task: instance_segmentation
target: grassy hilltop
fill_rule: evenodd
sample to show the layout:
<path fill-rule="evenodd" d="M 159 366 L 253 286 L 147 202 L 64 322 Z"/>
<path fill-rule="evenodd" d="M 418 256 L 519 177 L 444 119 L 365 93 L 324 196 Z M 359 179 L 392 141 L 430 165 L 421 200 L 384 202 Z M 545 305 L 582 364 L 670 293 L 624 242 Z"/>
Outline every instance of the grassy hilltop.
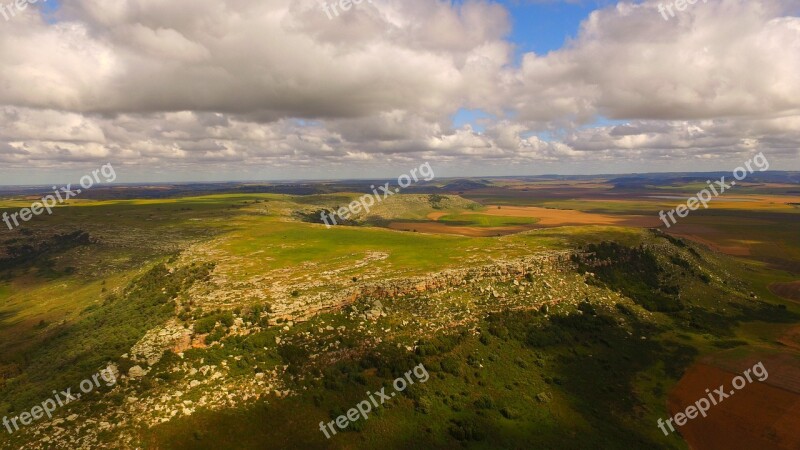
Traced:
<path fill-rule="evenodd" d="M 594 197 L 603 182 L 573 183 L 566 197 L 563 183 L 508 180 L 398 195 L 344 226 L 328 228 L 315 219 L 317 211 L 344 206 L 361 194 L 345 191 L 311 195 L 260 193 L 218 193 L 146 199 L 77 200 L 0 237 L 0 416 L 14 416 L 110 365 L 120 372 L 120 382 L 58 410 L 55 415 L 11 435 L 0 433 L 0 448 L 230 448 L 406 448 L 412 444 L 426 448 L 689 448 L 680 435 L 664 436 L 655 424 L 670 415 L 667 400 L 689 367 L 711 355 L 719 361 L 793 353 L 785 338 L 800 314 L 796 304 L 769 291 L 774 282 L 793 283 L 800 244 L 792 230 L 800 216 L 790 193 L 749 191 L 750 202 L 719 203 L 714 210 L 700 211 L 667 235 L 652 218 L 671 201 L 644 196 Z M 329 440 L 319 431 L 319 421 L 329 422 L 418 364 L 426 366 L 430 379 L 411 388 Z M 19 197 L 0 202 L 2 208 L 20 207 Z"/>

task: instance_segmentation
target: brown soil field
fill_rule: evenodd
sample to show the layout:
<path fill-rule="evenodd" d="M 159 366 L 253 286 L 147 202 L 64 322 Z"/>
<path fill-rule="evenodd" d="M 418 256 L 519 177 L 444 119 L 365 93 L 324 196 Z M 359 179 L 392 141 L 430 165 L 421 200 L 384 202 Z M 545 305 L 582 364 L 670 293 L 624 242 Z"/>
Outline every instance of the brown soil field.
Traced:
<path fill-rule="evenodd" d="M 668 407 L 671 415 L 685 411 L 686 407 L 707 396 L 705 389 L 712 391 L 721 385 L 725 386 L 725 392 L 729 394 L 734 390 L 731 383 L 732 379 L 761 360 L 770 376 L 763 382 L 754 381 L 710 409 L 705 418 L 698 416 L 677 429 L 692 449 L 705 450 L 728 449 L 800 449 L 800 428 L 796 425 L 800 416 L 800 361 L 795 357 L 786 354 L 777 356 L 765 356 L 761 359 L 752 356 L 746 360 L 719 364 L 709 361 L 696 364 L 689 369 L 669 396 Z"/>
<path fill-rule="evenodd" d="M 443 223 L 435 222 L 393 222 L 389 224 L 388 228 L 401 231 L 415 231 L 424 233 L 441 234 L 447 234 L 474 237 L 483 237 L 500 236 L 518 233 L 533 229 L 533 226 L 492 227 L 494 228 L 477 227 L 455 226 L 450 226 Z"/>
<path fill-rule="evenodd" d="M 694 234 L 686 233 L 670 233 L 675 236 L 691 240 L 704 245 L 718 252 L 733 256 L 746 256 L 750 255 L 750 249 L 744 246 L 725 246 L 718 243 Z"/>
<path fill-rule="evenodd" d="M 453 226 L 442 223 L 435 222 L 448 213 L 440 212 L 432 212 L 426 217 L 434 222 L 393 222 L 388 225 L 389 229 L 439 234 L 449 234 L 476 237 L 486 237 L 512 234 L 539 228 L 545 228 L 565 226 L 600 225 L 609 225 L 639 227 L 656 227 L 662 222 L 656 217 L 628 215 L 616 215 L 587 213 L 575 210 L 565 210 L 520 206 L 501 206 L 499 210 L 496 205 L 490 205 L 487 210 L 477 212 L 469 211 L 461 214 L 478 214 L 508 217 L 527 217 L 539 219 L 536 224 L 526 225 L 488 228 L 484 227 Z"/>
<path fill-rule="evenodd" d="M 731 245 L 730 239 L 726 239 L 720 236 L 719 230 L 708 226 L 696 224 L 680 223 L 673 227 L 669 234 L 674 236 L 688 239 L 702 244 L 718 252 L 734 256 L 746 256 L 750 255 L 750 248 L 746 245 Z"/>
<path fill-rule="evenodd" d="M 790 203 L 796 203 L 800 202 L 800 197 L 796 196 L 780 195 L 743 195 L 745 196 L 733 197 L 720 197 L 716 200 L 719 203 L 726 203 L 726 206 L 734 209 L 748 209 L 752 207 L 761 208 L 779 207 L 786 206 L 791 206 Z M 737 208 L 736 204 L 746 206 L 747 208 L 741 206 Z M 711 200 L 710 206 L 715 200 Z"/>
<path fill-rule="evenodd" d="M 779 352 L 766 348 L 760 350 L 756 347 L 749 347 L 746 356 L 742 356 L 739 349 L 734 349 L 712 354 L 702 358 L 701 362 L 728 372 L 732 374 L 731 378 L 759 362 L 763 363 L 769 374 L 766 384 L 800 395 L 800 355 L 790 350 Z"/>
<path fill-rule="evenodd" d="M 491 205 L 487 211 L 480 212 L 480 214 L 497 216 L 530 217 L 540 219 L 536 224 L 537 228 L 546 227 L 556 227 L 570 225 L 612 225 L 651 228 L 663 224 L 657 216 L 615 215 L 605 214 L 587 213 L 575 210 L 565 210 L 536 207 L 516 206 L 501 206 L 499 210 L 496 205 Z"/>
<path fill-rule="evenodd" d="M 781 283 L 773 283 L 768 286 L 768 289 L 774 294 L 788 300 L 796 301 L 800 301 L 800 281 L 793 281 L 795 282 Z"/>
<path fill-rule="evenodd" d="M 800 326 L 792 328 L 784 334 L 777 339 L 778 342 L 786 346 L 796 350 L 800 351 Z"/>

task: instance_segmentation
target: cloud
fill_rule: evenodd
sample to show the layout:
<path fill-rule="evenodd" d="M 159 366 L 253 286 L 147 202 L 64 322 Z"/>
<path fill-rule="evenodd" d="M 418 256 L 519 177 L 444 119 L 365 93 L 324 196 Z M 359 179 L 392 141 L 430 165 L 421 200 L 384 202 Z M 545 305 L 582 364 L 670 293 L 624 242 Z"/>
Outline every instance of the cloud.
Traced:
<path fill-rule="evenodd" d="M 641 161 L 641 170 L 669 168 L 671 158 L 724 159 L 757 149 L 797 158 L 800 142 L 800 19 L 796 0 L 723 0 L 693 5 L 666 22 L 657 11 L 658 2 L 622 3 L 596 10 L 584 22 L 577 37 L 560 50 L 543 55 L 525 54 L 517 66 L 512 59 L 514 44 L 506 39 L 512 23 L 506 8 L 490 1 L 373 0 L 329 19 L 316 0 L 238 0 L 227 2 L 204 0 L 78 0 L 62 6 L 55 23 L 45 22 L 32 8 L 0 28 L 0 153 L 6 173 L 24 167 L 75 166 L 98 158 L 138 167 L 166 166 L 193 172 L 240 165 L 282 167 L 298 176 L 321 164 L 336 171 L 344 164 L 383 165 L 424 158 L 479 168 L 545 162 L 564 168 L 577 161 Z M 491 113 L 483 131 L 452 125 L 452 116 L 463 107 Z"/>
<path fill-rule="evenodd" d="M 614 119 L 690 120 L 730 117 L 773 116 L 800 113 L 800 83 L 795 82 L 800 67 L 800 18 L 779 16 L 787 9 L 782 3 L 768 1 L 723 0 L 711 3 L 699 2 L 666 22 L 657 11 L 658 2 L 620 3 L 614 7 L 595 11 L 582 25 L 579 36 L 566 48 L 544 56 L 525 54 L 516 84 L 512 88 L 514 103 L 521 119 L 536 122 L 568 118 L 585 124 L 598 115 Z"/>

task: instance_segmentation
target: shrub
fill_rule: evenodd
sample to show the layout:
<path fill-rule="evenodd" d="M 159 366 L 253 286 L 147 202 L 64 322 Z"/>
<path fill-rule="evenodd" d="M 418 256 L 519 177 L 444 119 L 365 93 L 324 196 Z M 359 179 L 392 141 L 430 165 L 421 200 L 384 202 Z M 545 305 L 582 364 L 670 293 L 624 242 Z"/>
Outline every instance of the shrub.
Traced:
<path fill-rule="evenodd" d="M 210 317 L 203 318 L 197 321 L 194 328 L 194 332 L 202 334 L 211 332 L 214 328 L 216 326 L 217 320 L 215 316 L 208 316 Z"/>
<path fill-rule="evenodd" d="M 518 411 L 512 408 L 507 407 L 503 407 L 500 411 L 501 415 L 507 419 L 513 420 L 519 417 L 519 415 Z"/>
<path fill-rule="evenodd" d="M 453 420 L 448 430 L 449 434 L 458 441 L 480 441 L 484 439 L 484 433 L 480 431 L 474 423 L 464 420 Z"/>
<path fill-rule="evenodd" d="M 459 376 L 461 372 L 460 369 L 460 365 L 458 361 L 454 358 L 450 357 L 445 357 L 440 363 L 442 371 L 450 374 L 455 376 Z"/>
<path fill-rule="evenodd" d="M 495 406 L 491 398 L 485 395 L 483 396 L 482 396 L 474 402 L 474 406 L 479 409 L 491 409 Z"/>
<path fill-rule="evenodd" d="M 205 341 L 208 344 L 219 341 L 227 335 L 225 331 L 222 327 L 218 327 L 211 332 L 211 333 L 206 336 Z"/>

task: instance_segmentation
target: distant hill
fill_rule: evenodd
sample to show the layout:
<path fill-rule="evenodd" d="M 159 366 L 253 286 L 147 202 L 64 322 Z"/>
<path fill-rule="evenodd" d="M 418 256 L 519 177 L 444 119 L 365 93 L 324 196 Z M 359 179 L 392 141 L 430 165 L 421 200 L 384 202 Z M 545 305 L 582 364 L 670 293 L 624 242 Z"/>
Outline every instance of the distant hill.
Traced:
<path fill-rule="evenodd" d="M 491 185 L 491 183 L 484 180 L 460 179 L 449 183 L 443 187 L 444 190 L 453 191 L 463 191 L 470 190 L 479 189 L 487 187 Z"/>
<path fill-rule="evenodd" d="M 698 182 L 703 183 L 709 180 L 718 180 L 724 176 L 731 179 L 731 172 L 698 172 L 696 173 L 665 173 L 643 174 L 624 175 L 609 179 L 610 183 L 614 184 L 616 189 L 625 188 L 643 187 L 647 185 L 655 185 L 678 184 L 694 183 Z M 800 185 L 800 172 L 790 172 L 768 171 L 748 174 L 747 181 L 758 183 L 775 183 L 796 184 Z"/>

